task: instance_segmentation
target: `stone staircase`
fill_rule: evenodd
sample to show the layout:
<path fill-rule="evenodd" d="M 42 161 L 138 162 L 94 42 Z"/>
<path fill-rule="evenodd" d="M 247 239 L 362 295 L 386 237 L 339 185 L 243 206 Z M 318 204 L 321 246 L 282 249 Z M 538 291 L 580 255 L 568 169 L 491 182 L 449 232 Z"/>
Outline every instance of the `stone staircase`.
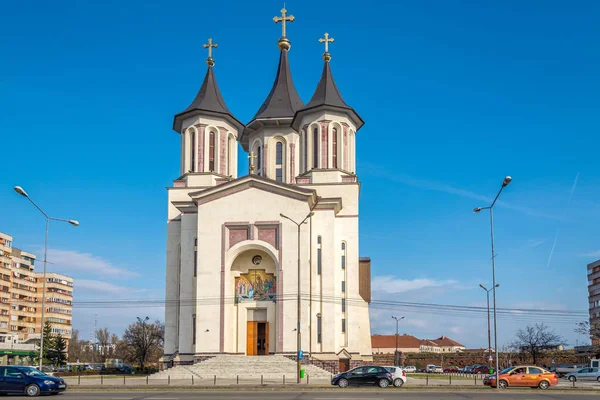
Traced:
<path fill-rule="evenodd" d="M 250 379 L 281 380 L 285 374 L 285 379 L 291 383 L 296 377 L 296 362 L 280 355 L 256 356 L 217 355 L 217 356 L 193 365 L 180 365 L 150 376 L 149 379 L 189 379 L 193 376 L 199 380 L 214 379 L 215 374 L 218 380 L 227 379 L 236 379 L 245 380 Z M 303 365 L 302 367 L 310 378 L 322 380 L 330 379 L 331 373 L 314 365 Z"/>

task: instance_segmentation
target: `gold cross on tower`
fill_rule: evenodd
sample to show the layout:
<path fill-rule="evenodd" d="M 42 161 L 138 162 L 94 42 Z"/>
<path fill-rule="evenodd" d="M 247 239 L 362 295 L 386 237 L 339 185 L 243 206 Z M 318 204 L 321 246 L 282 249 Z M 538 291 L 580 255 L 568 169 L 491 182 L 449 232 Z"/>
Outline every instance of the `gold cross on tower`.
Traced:
<path fill-rule="evenodd" d="M 215 63 L 213 58 L 212 57 L 212 49 L 218 47 L 218 44 L 214 43 L 213 44 L 212 38 L 209 38 L 208 40 L 208 44 L 203 44 L 203 47 L 208 49 L 208 57 L 206 61 L 209 66 L 213 66 Z"/>
<path fill-rule="evenodd" d="M 281 17 L 277 17 L 277 16 L 273 18 L 274 22 L 277 23 L 281 22 L 282 24 L 282 37 L 286 38 L 286 23 L 287 21 L 292 22 L 296 19 L 293 15 L 286 16 L 287 11 L 284 6 L 281 10 Z"/>
<path fill-rule="evenodd" d="M 331 58 L 328 48 L 329 43 L 333 43 L 334 42 L 334 38 L 329 38 L 329 35 L 326 31 L 324 34 L 324 38 L 320 38 L 319 41 L 321 43 L 325 43 L 325 52 L 323 55 L 323 57 L 325 61 L 329 61 Z"/>
<path fill-rule="evenodd" d="M 254 172 L 255 167 L 254 166 L 254 159 L 258 157 L 255 154 L 254 156 L 254 152 L 250 152 L 250 153 L 248 156 L 248 157 L 250 161 L 250 173 L 253 174 Z"/>

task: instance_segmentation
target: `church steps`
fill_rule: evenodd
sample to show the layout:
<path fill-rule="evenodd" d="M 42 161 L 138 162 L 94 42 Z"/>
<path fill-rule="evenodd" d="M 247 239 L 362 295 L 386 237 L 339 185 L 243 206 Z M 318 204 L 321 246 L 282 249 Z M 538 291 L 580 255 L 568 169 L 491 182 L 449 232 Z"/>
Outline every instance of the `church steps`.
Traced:
<path fill-rule="evenodd" d="M 166 379 L 170 376 L 173 379 L 189 379 L 192 375 L 202 379 L 213 378 L 216 374 L 217 378 L 234 379 L 238 377 L 243 378 L 252 378 L 279 379 L 285 374 L 286 378 L 292 379 L 296 377 L 296 362 L 285 357 L 276 355 L 268 356 L 238 356 L 220 355 L 193 365 L 177 366 L 150 376 L 151 379 Z M 314 365 L 303 365 L 302 367 L 310 378 L 323 379 L 331 377 L 331 373 Z"/>

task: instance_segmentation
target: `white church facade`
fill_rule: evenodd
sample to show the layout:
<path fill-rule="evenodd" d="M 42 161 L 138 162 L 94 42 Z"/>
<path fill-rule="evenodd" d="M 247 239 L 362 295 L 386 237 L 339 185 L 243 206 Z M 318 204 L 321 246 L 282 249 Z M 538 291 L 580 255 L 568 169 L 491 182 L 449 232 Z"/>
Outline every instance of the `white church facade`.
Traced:
<path fill-rule="evenodd" d="M 370 291 L 370 258 L 359 258 L 359 183 L 356 171 L 355 137 L 364 122 L 353 108 L 344 102 L 333 80 L 327 46 L 332 40 L 326 35 L 323 73 L 310 101 L 305 105 L 297 93 L 292 80 L 288 55 L 291 46 L 284 29 L 279 41 L 280 57 L 274 84 L 264 103 L 249 123 L 242 124 L 227 107 L 215 80 L 212 48 L 217 46 L 209 40 L 208 68 L 200 90 L 190 106 L 174 117 L 174 129 L 181 137 L 181 174 L 168 189 L 168 219 L 164 366 L 195 363 L 216 354 L 259 355 L 279 354 L 295 356 L 298 349 L 298 332 L 301 337 L 301 349 L 306 357 L 349 365 L 353 361 L 372 361 L 369 313 Z M 238 142 L 247 154 L 250 174 L 238 178 Z M 283 9 L 282 26 L 288 20 Z"/>

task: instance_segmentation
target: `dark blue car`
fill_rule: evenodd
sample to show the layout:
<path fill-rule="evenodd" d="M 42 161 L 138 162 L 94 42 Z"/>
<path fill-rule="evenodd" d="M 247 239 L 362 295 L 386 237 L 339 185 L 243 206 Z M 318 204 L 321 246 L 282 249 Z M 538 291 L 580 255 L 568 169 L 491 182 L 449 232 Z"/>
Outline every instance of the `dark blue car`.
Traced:
<path fill-rule="evenodd" d="M 55 395 L 66 390 L 66 384 L 62 378 L 55 377 L 47 375 L 35 368 L 30 367 L 8 366 L 0 366 L 0 393 L 5 394 L 11 393 L 18 394 L 24 394 L 28 396 L 33 397 L 43 394 L 51 394 Z"/>

